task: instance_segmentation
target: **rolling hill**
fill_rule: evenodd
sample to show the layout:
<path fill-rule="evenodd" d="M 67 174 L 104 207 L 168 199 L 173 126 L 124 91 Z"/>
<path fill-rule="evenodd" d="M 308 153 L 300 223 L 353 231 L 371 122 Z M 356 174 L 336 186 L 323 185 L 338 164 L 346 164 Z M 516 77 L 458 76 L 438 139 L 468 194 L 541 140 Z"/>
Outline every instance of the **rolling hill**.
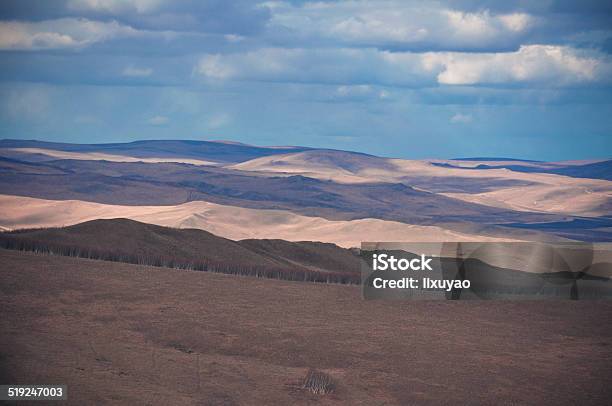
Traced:
<path fill-rule="evenodd" d="M 471 221 L 478 219 L 479 223 L 560 220 L 555 216 L 539 213 L 524 213 L 472 203 L 415 188 L 402 183 L 378 182 L 351 184 L 328 181 L 302 175 L 282 176 L 247 172 L 228 169 L 172 163 L 143 163 L 99 162 L 75 160 L 65 160 L 47 164 L 65 172 L 61 174 L 48 174 L 14 173 L 10 176 L 0 176 L 0 193 L 58 200 L 74 199 L 111 204 L 144 205 L 161 205 L 178 204 L 198 200 L 243 207 L 270 209 L 287 209 L 301 214 L 321 216 L 332 220 L 341 219 L 374 218 L 405 222 L 411 224 L 429 224 L 448 221 Z"/>
<path fill-rule="evenodd" d="M 268 237 L 295 240 L 300 230 L 297 224 L 310 224 L 309 218 L 320 219 L 314 228 L 321 233 L 304 233 L 314 240 L 324 234 L 323 240 L 346 245 L 349 240 L 343 237 L 335 241 L 325 236 L 348 236 L 356 223 L 331 224 L 335 222 L 361 221 L 363 231 L 372 222 L 380 226 L 382 221 L 395 223 L 387 239 L 374 232 L 373 237 L 383 240 L 395 239 L 401 227 L 412 227 L 417 234 L 432 235 L 422 227 L 438 227 L 433 235 L 533 240 L 568 238 L 582 240 L 612 240 L 607 221 L 612 205 L 612 182 L 605 179 L 610 164 L 603 162 L 575 162 L 557 163 L 511 160 L 504 158 L 472 158 L 465 160 L 414 160 L 383 158 L 355 152 L 297 147 L 258 147 L 237 143 L 213 141 L 140 141 L 118 144 L 60 144 L 35 141 L 2 140 L 0 144 L 0 194 L 58 201 L 76 201 L 116 206 L 143 207 L 124 217 L 170 226 L 218 227 L 207 230 L 234 238 L 253 238 Z M 285 223 L 247 221 L 262 227 L 262 233 L 251 234 L 247 227 L 235 227 L 231 220 L 216 221 L 202 215 L 202 211 L 187 209 L 182 206 L 194 202 L 204 202 L 221 206 L 253 210 L 278 210 L 295 219 Z M 152 217 L 151 212 L 171 212 L 171 218 Z M 54 217 L 55 213 L 38 210 L 37 218 Z M 585 178 L 591 173 L 602 179 Z M 33 218 L 23 222 L 38 225 Z M 276 226 L 277 234 L 267 233 Z M 106 206 L 102 212 L 115 210 Z M 4 222 L 0 227 L 13 228 Z M 182 219 L 175 217 L 182 211 Z"/>
<path fill-rule="evenodd" d="M 195 201 L 177 205 L 163 206 L 139 206 L 113 205 L 77 200 L 52 200 L 6 195 L 0 195 L 0 206 L 4 208 L 0 215 L 0 227 L 11 229 L 61 227 L 97 219 L 126 218 L 146 223 L 176 228 L 192 228 L 206 230 L 216 235 L 234 240 L 249 239 L 282 239 L 292 241 L 316 241 L 333 243 L 346 248 L 359 247 L 362 241 L 503 241 L 514 240 L 509 237 L 489 237 L 467 229 L 463 232 L 455 231 L 438 226 L 422 226 L 372 218 L 349 220 L 329 220 L 322 217 L 301 215 L 288 210 L 257 209 L 217 204 L 203 201 Z"/>
<path fill-rule="evenodd" d="M 9 248 L 60 253 L 64 255 L 111 260 L 123 262 L 244 274 L 251 274 L 259 272 L 306 272 L 359 274 L 359 260 L 355 253 L 332 244 L 313 242 L 290 242 L 279 240 L 256 240 L 232 241 L 198 229 L 175 229 L 124 219 L 94 220 L 62 228 L 34 229 L 0 233 L 0 245 Z"/>

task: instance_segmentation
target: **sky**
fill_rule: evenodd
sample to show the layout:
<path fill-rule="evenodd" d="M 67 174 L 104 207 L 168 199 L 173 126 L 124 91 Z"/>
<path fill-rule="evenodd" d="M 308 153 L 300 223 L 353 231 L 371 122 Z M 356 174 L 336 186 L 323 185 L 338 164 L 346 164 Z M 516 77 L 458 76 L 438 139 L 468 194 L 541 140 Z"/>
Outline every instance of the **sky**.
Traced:
<path fill-rule="evenodd" d="M 351 150 L 385 156 L 409 158 L 506 157 L 545 160 L 612 158 L 612 2 L 590 0 L 494 1 L 472 0 L 436 1 L 385 0 L 375 1 L 322 1 L 132 0 L 3 0 L 0 4 L 0 138 L 30 139 L 84 143 L 123 142 L 144 139 L 232 140 L 259 145 L 297 145 Z"/>

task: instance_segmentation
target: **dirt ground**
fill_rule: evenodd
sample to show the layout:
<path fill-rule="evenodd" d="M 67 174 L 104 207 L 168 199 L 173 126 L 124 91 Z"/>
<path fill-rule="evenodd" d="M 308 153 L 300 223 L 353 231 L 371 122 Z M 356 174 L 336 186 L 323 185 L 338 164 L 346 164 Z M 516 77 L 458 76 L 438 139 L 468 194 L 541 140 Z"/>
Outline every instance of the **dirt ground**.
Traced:
<path fill-rule="evenodd" d="M 291 282 L 166 269 L 0 250 L 0 383 L 23 384 L 68 384 L 68 404 L 180 405 L 278 405 L 301 404 L 336 405 L 500 404 L 566 405 L 575 404 L 608 404 L 612 403 L 612 302 L 507 302 L 499 301 L 453 302 L 393 302 L 361 300 L 359 287 Z M 329 395 L 314 395 L 300 388 L 300 381 L 312 367 L 332 375 L 338 387 Z"/>

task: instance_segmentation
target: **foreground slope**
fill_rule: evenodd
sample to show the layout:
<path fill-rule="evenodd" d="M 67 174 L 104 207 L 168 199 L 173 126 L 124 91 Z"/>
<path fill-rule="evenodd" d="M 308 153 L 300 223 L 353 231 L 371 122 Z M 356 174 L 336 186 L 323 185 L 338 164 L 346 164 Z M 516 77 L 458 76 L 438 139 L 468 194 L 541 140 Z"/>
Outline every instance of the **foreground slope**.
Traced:
<path fill-rule="evenodd" d="M 229 405 L 311 404 L 330 405 L 483 404 L 604 405 L 611 399 L 612 355 L 610 348 L 612 302 L 393 302 L 361 300 L 358 287 L 309 284 L 174 270 L 0 250 L 0 356 L 2 381 L 14 383 L 67 383 L 70 404 L 142 404 Z M 329 373 L 337 383 L 336 393 L 316 396 L 300 389 L 299 383 L 310 367 Z"/>

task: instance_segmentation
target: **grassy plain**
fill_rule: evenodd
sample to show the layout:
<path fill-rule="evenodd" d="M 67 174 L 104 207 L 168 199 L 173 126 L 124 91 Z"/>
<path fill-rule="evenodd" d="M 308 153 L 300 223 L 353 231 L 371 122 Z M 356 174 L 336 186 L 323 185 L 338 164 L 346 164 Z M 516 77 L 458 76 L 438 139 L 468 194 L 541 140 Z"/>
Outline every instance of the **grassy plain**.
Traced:
<path fill-rule="evenodd" d="M 362 301 L 358 287 L 293 282 L 158 268 L 13 251 L 0 250 L 0 379 L 4 384 L 49 383 L 68 384 L 69 404 L 127 404 L 260 405 L 308 404 L 333 405 L 488 404 L 606 404 L 612 397 L 612 302 L 493 302 L 404 302 Z M 331 375 L 337 385 L 334 394 L 316 395 L 299 388 L 310 367 Z"/>

